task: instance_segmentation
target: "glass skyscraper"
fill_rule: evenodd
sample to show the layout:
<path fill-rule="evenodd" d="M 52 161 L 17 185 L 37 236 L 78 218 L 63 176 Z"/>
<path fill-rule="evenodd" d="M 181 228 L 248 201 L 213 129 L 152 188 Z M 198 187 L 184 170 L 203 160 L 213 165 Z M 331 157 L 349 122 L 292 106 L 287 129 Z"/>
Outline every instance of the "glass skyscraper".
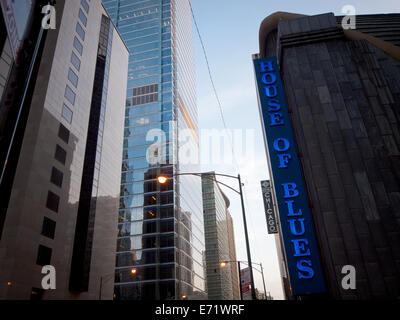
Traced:
<path fill-rule="evenodd" d="M 201 185 L 201 178 L 189 175 L 173 176 L 178 173 L 199 171 L 198 163 L 180 160 L 178 149 L 184 145 L 198 154 L 198 118 L 195 98 L 194 63 L 191 10 L 189 0 L 103 0 L 104 5 L 113 20 L 130 51 L 126 106 L 120 206 L 115 279 L 115 299 L 127 300 L 132 299 L 199 299 L 205 296 L 205 285 L 203 261 L 204 250 L 204 236 Z M 159 129 L 165 132 L 163 147 L 157 147 L 153 138 L 146 140 L 148 134 L 151 129 Z M 158 184 L 156 177 L 161 174 L 175 177 L 163 185 Z M 146 154 L 162 161 L 153 162 Z"/>

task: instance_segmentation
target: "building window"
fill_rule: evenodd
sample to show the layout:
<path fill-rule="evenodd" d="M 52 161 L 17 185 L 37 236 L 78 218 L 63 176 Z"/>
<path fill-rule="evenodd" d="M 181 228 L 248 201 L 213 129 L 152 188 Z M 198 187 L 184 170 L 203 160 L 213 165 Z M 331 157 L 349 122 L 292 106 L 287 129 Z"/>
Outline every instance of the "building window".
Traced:
<path fill-rule="evenodd" d="M 67 85 L 66 86 L 65 93 L 65 97 L 73 106 L 75 102 L 75 98 L 76 96 L 72 89 Z"/>
<path fill-rule="evenodd" d="M 30 301 L 31 300 L 42 300 L 44 292 L 44 289 L 38 288 L 32 288 L 31 295 Z"/>
<path fill-rule="evenodd" d="M 52 192 L 50 191 L 48 191 L 48 193 L 46 205 L 47 208 L 55 212 L 58 212 L 59 203 L 60 197 Z"/>
<path fill-rule="evenodd" d="M 50 264 L 52 252 L 52 249 L 42 245 L 39 245 L 39 247 L 37 257 L 36 264 L 41 266 L 48 265 Z"/>
<path fill-rule="evenodd" d="M 72 53 L 71 58 L 71 62 L 74 66 L 78 72 L 80 69 L 80 64 L 81 64 L 80 60 L 77 55 L 73 52 Z"/>
<path fill-rule="evenodd" d="M 72 111 L 69 107 L 64 104 L 63 103 L 62 112 L 62 117 L 69 123 L 73 122 L 72 121 L 73 112 Z"/>
<path fill-rule="evenodd" d="M 81 4 L 84 9 L 86 12 L 87 14 L 89 11 L 89 5 L 86 0 L 81 0 Z"/>
<path fill-rule="evenodd" d="M 67 145 L 69 141 L 69 137 L 70 133 L 68 129 L 63 125 L 60 123 L 58 135 Z"/>
<path fill-rule="evenodd" d="M 78 15 L 80 20 L 85 27 L 86 27 L 87 23 L 87 18 L 86 16 L 81 9 L 79 9 L 79 13 Z"/>
<path fill-rule="evenodd" d="M 61 188 L 62 186 L 63 177 L 63 173 L 59 170 L 54 167 L 52 169 L 51 178 L 52 179 L 50 179 L 52 183 Z"/>
<path fill-rule="evenodd" d="M 83 52 L 83 46 L 80 41 L 79 41 L 77 37 L 74 37 L 74 41 L 73 45 L 76 50 L 80 53 L 81 56 Z"/>
<path fill-rule="evenodd" d="M 54 239 L 55 232 L 56 222 L 46 217 L 45 216 L 43 222 L 42 226 L 42 230 L 41 234 L 49 238 Z"/>
<path fill-rule="evenodd" d="M 64 165 L 65 165 L 66 159 L 66 152 L 63 148 L 58 145 L 56 145 L 55 158 L 57 160 Z"/>
<path fill-rule="evenodd" d="M 78 82 L 78 77 L 71 68 L 69 68 L 68 77 L 68 78 L 72 84 L 73 84 L 75 88 L 77 88 Z"/>
<path fill-rule="evenodd" d="M 85 32 L 81 25 L 80 26 L 79 22 L 77 22 L 76 29 L 76 31 L 80 37 L 84 42 L 85 39 Z"/>

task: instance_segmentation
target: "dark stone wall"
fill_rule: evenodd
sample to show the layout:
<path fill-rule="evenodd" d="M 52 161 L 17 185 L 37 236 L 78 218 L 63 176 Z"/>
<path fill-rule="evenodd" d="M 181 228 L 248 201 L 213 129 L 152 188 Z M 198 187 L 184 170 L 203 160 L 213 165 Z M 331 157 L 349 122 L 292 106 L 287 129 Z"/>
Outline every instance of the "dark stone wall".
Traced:
<path fill-rule="evenodd" d="M 346 41 L 338 28 L 337 33 L 332 29 L 336 24 L 331 14 L 327 14 L 330 25 L 321 27 L 320 35 L 315 36 L 315 24 L 325 19 L 309 17 L 283 22 L 285 30 L 278 31 L 278 35 L 285 35 L 277 41 L 280 48 L 280 66 L 301 162 L 307 187 L 326 280 L 330 296 L 341 299 L 400 298 L 400 102 L 400 63 L 364 40 Z M 353 265 L 356 269 L 356 290 L 344 290 L 340 284 L 344 275 L 340 272 L 344 265 Z M 313 26 L 314 42 L 304 42 L 305 25 Z M 325 27 L 331 36 L 324 37 Z M 295 34 L 301 34 L 297 42 Z"/>

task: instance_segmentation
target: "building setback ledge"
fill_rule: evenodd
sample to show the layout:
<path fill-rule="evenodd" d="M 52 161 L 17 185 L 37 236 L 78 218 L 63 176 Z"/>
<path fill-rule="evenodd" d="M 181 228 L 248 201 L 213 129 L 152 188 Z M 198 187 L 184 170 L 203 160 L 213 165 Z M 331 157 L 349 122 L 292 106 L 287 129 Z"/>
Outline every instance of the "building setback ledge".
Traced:
<path fill-rule="evenodd" d="M 275 12 L 264 19 L 260 26 L 259 35 L 259 44 L 260 58 L 266 57 L 266 47 L 268 35 L 275 30 L 278 30 L 278 45 L 287 46 L 296 44 L 326 40 L 326 35 L 330 38 L 344 37 L 348 40 L 366 40 L 400 62 L 400 47 L 394 45 L 388 42 L 373 36 L 354 30 L 344 30 L 338 25 L 335 17 L 332 13 L 310 16 L 300 14 L 284 12 Z M 322 29 L 325 32 L 321 33 Z"/>

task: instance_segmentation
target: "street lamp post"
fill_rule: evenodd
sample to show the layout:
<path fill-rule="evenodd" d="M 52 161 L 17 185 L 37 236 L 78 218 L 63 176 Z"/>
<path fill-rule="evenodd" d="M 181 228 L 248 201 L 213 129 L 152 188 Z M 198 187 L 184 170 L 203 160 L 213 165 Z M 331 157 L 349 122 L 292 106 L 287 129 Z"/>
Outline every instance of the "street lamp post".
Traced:
<path fill-rule="evenodd" d="M 240 269 L 241 271 L 240 264 L 241 262 L 244 263 L 248 263 L 245 261 L 228 261 L 225 260 L 220 262 L 220 267 L 223 268 L 225 267 L 227 263 L 238 263 L 239 273 L 240 291 L 241 295 L 241 299 L 243 300 L 241 282 L 241 276 Z M 258 263 L 254 262 L 252 263 L 260 266 L 261 270 L 259 270 L 256 268 L 254 268 L 257 271 L 261 273 L 263 282 L 264 292 L 265 298 L 266 296 L 266 287 L 262 263 Z M 250 267 L 250 264 L 249 266 L 251 271 L 253 268 L 254 267 Z"/>
<path fill-rule="evenodd" d="M 242 284 L 241 273 L 240 261 L 236 262 L 238 263 L 238 267 L 239 281 L 240 295 L 240 299 L 243 300 Z"/>
<path fill-rule="evenodd" d="M 102 292 L 103 278 L 105 281 L 107 277 L 107 280 L 111 279 L 114 275 L 115 277 L 115 273 L 111 273 L 106 275 L 100 276 L 100 283 L 99 296 L 99 300 L 102 300 Z M 133 267 L 134 268 L 131 268 L 130 272 L 132 275 L 136 275 L 137 273 L 137 268 Z"/>
<path fill-rule="evenodd" d="M 250 271 L 251 291 L 253 301 L 256 300 L 256 296 L 255 291 L 251 257 L 249 242 L 245 209 L 243 197 L 242 184 L 240 174 L 238 176 L 234 176 L 225 174 L 219 174 L 212 172 L 213 173 L 178 173 L 172 174 L 172 177 L 176 176 L 187 175 L 192 175 L 202 177 L 203 174 L 205 175 L 207 174 L 217 176 L 221 176 L 230 178 L 237 179 L 239 184 L 239 191 L 219 181 L 212 179 L 211 180 L 228 188 L 240 195 L 242 211 L 243 218 L 244 230 L 246 242 L 246 246 L 248 263 Z M 168 178 L 167 176 L 158 176 L 157 180 L 161 185 L 167 182 Z"/>

